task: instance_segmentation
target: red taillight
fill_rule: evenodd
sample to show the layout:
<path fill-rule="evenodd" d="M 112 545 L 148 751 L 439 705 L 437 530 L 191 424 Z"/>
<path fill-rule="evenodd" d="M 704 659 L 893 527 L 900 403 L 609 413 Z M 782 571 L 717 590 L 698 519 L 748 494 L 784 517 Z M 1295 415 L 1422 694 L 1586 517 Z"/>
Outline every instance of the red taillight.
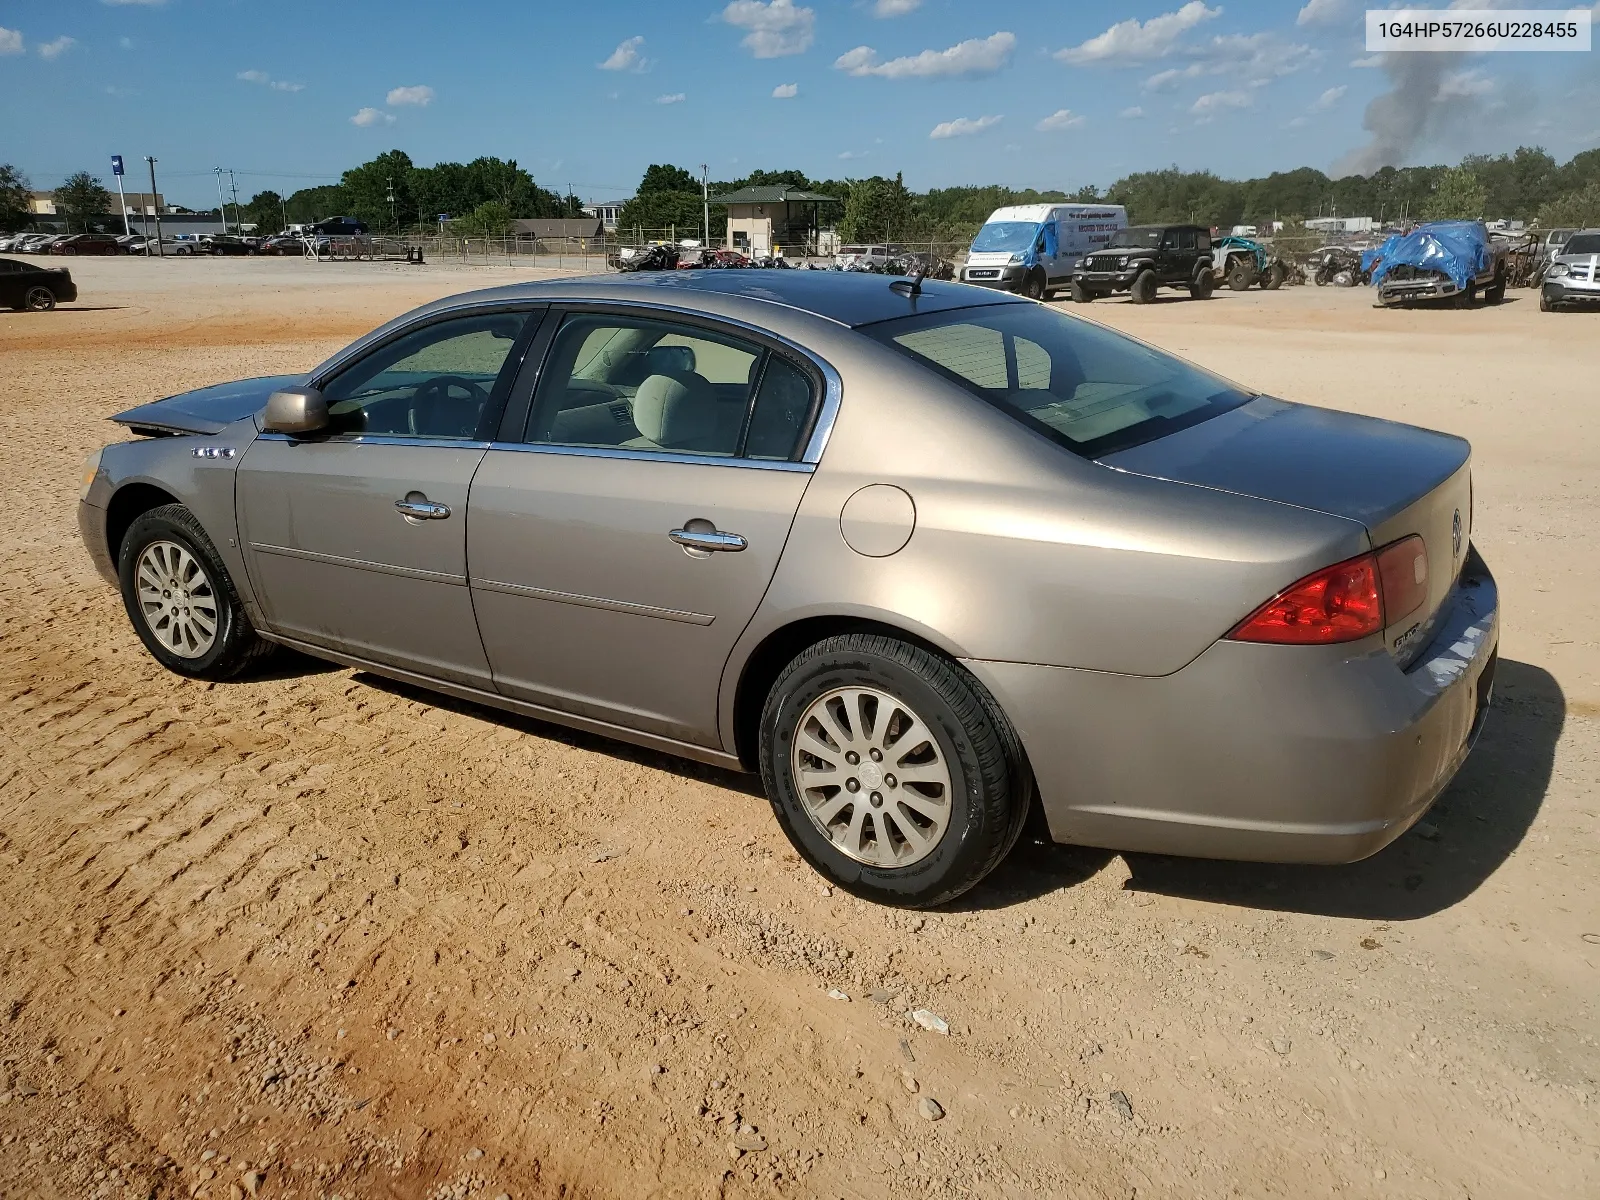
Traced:
<path fill-rule="evenodd" d="M 1317 571 L 1300 580 L 1256 611 L 1227 635 L 1230 640 L 1295 645 L 1323 645 L 1356 640 L 1382 630 L 1384 623 L 1376 556 L 1369 553 Z"/>
<path fill-rule="evenodd" d="M 1386 625 L 1395 623 L 1421 606 L 1428 597 L 1428 559 L 1425 542 L 1420 536 L 1414 535 L 1391 544 L 1376 553 Z"/>
<path fill-rule="evenodd" d="M 1376 551 L 1327 567 L 1299 580 L 1239 624 L 1226 637 L 1231 640 L 1294 645 L 1321 645 L 1353 641 L 1384 630 L 1386 625 L 1413 612 L 1425 602 L 1428 592 L 1428 562 L 1425 542 L 1415 534 Z"/>

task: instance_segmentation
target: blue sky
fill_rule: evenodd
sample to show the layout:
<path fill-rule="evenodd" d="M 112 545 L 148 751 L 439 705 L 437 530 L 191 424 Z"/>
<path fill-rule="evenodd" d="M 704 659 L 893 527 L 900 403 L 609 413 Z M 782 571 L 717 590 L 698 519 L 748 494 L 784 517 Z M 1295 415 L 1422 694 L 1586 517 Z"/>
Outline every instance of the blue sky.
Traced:
<path fill-rule="evenodd" d="M 422 164 L 491 154 L 520 161 L 542 185 L 593 199 L 626 197 L 649 162 L 709 163 L 713 178 L 734 178 L 756 167 L 798 167 L 819 178 L 902 172 L 912 188 L 991 182 L 1068 189 L 1170 164 L 1236 177 L 1307 165 L 1328 169 L 1446 160 L 1538 142 L 1562 160 L 1600 144 L 1600 73 L 1595 54 L 1365 55 L 1360 0 L 1197 0 L 1107 5 L 959 0 L 621 0 L 583 5 L 486 0 L 277 0 L 0 0 L 0 154 L 46 188 L 78 168 L 110 178 L 108 155 L 124 154 L 135 187 L 147 153 L 158 157 L 161 191 L 192 208 L 215 204 L 214 166 L 235 168 L 241 194 L 335 181 L 340 170 L 397 146 Z M 1394 90 L 1407 99 L 1363 123 L 1369 102 Z"/>

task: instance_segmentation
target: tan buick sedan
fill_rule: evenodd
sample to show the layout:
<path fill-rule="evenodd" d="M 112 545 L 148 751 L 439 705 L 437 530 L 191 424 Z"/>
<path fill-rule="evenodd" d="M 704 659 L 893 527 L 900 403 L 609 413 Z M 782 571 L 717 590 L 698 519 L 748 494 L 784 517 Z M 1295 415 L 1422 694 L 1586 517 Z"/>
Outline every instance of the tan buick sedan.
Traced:
<path fill-rule="evenodd" d="M 170 397 L 118 415 L 136 437 L 105 448 L 87 463 L 79 515 L 84 542 L 152 655 L 175 672 L 211 679 L 238 675 L 278 644 L 449 694 L 732 768 L 757 770 L 788 837 L 821 874 L 858 894 L 894 904 L 933 905 L 959 895 L 1001 862 L 1035 804 L 1056 840 L 1132 850 L 1283 861 L 1345 862 L 1377 851 L 1423 814 L 1465 759 L 1490 701 L 1498 629 L 1496 584 L 1472 545 L 1469 446 L 1457 437 L 1259 396 L 1127 337 L 1041 304 L 965 286 L 831 272 L 709 271 L 531 284 L 452 297 L 397 318 L 304 376 L 250 380 Z"/>

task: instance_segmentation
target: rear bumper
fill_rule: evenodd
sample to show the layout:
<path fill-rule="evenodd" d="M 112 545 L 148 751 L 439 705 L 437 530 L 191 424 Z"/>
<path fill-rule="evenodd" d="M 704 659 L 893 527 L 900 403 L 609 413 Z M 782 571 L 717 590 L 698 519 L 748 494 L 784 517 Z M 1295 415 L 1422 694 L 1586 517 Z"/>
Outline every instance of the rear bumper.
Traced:
<path fill-rule="evenodd" d="M 1138 677 L 1014 663 L 968 662 L 1013 720 L 1030 757 L 1045 814 L 1055 840 L 1129 851 L 1276 862 L 1341 863 L 1369 857 L 1411 827 L 1448 785 L 1470 750 L 1488 710 L 1498 635 L 1498 597 L 1492 575 L 1473 552 L 1430 648 L 1403 672 L 1376 638 L 1346 646 L 1307 648 L 1220 642 L 1170 677 Z"/>

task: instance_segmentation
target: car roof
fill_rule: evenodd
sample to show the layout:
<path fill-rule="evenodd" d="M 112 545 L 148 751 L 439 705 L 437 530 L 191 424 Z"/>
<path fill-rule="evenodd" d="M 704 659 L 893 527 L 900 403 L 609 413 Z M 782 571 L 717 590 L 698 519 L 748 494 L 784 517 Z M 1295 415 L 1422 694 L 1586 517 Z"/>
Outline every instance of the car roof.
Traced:
<path fill-rule="evenodd" d="M 658 303 L 668 307 L 693 308 L 695 296 L 717 296 L 800 310 L 852 328 L 904 316 L 1001 303 L 1030 303 L 1023 298 L 963 284 L 923 279 L 918 295 L 907 296 L 905 286 L 909 281 L 875 273 L 754 268 L 642 272 L 534 282 L 496 289 L 473 297 L 498 300 L 523 299 L 545 301 L 614 299 Z M 449 302 L 460 303 L 465 297 L 455 296 Z"/>

